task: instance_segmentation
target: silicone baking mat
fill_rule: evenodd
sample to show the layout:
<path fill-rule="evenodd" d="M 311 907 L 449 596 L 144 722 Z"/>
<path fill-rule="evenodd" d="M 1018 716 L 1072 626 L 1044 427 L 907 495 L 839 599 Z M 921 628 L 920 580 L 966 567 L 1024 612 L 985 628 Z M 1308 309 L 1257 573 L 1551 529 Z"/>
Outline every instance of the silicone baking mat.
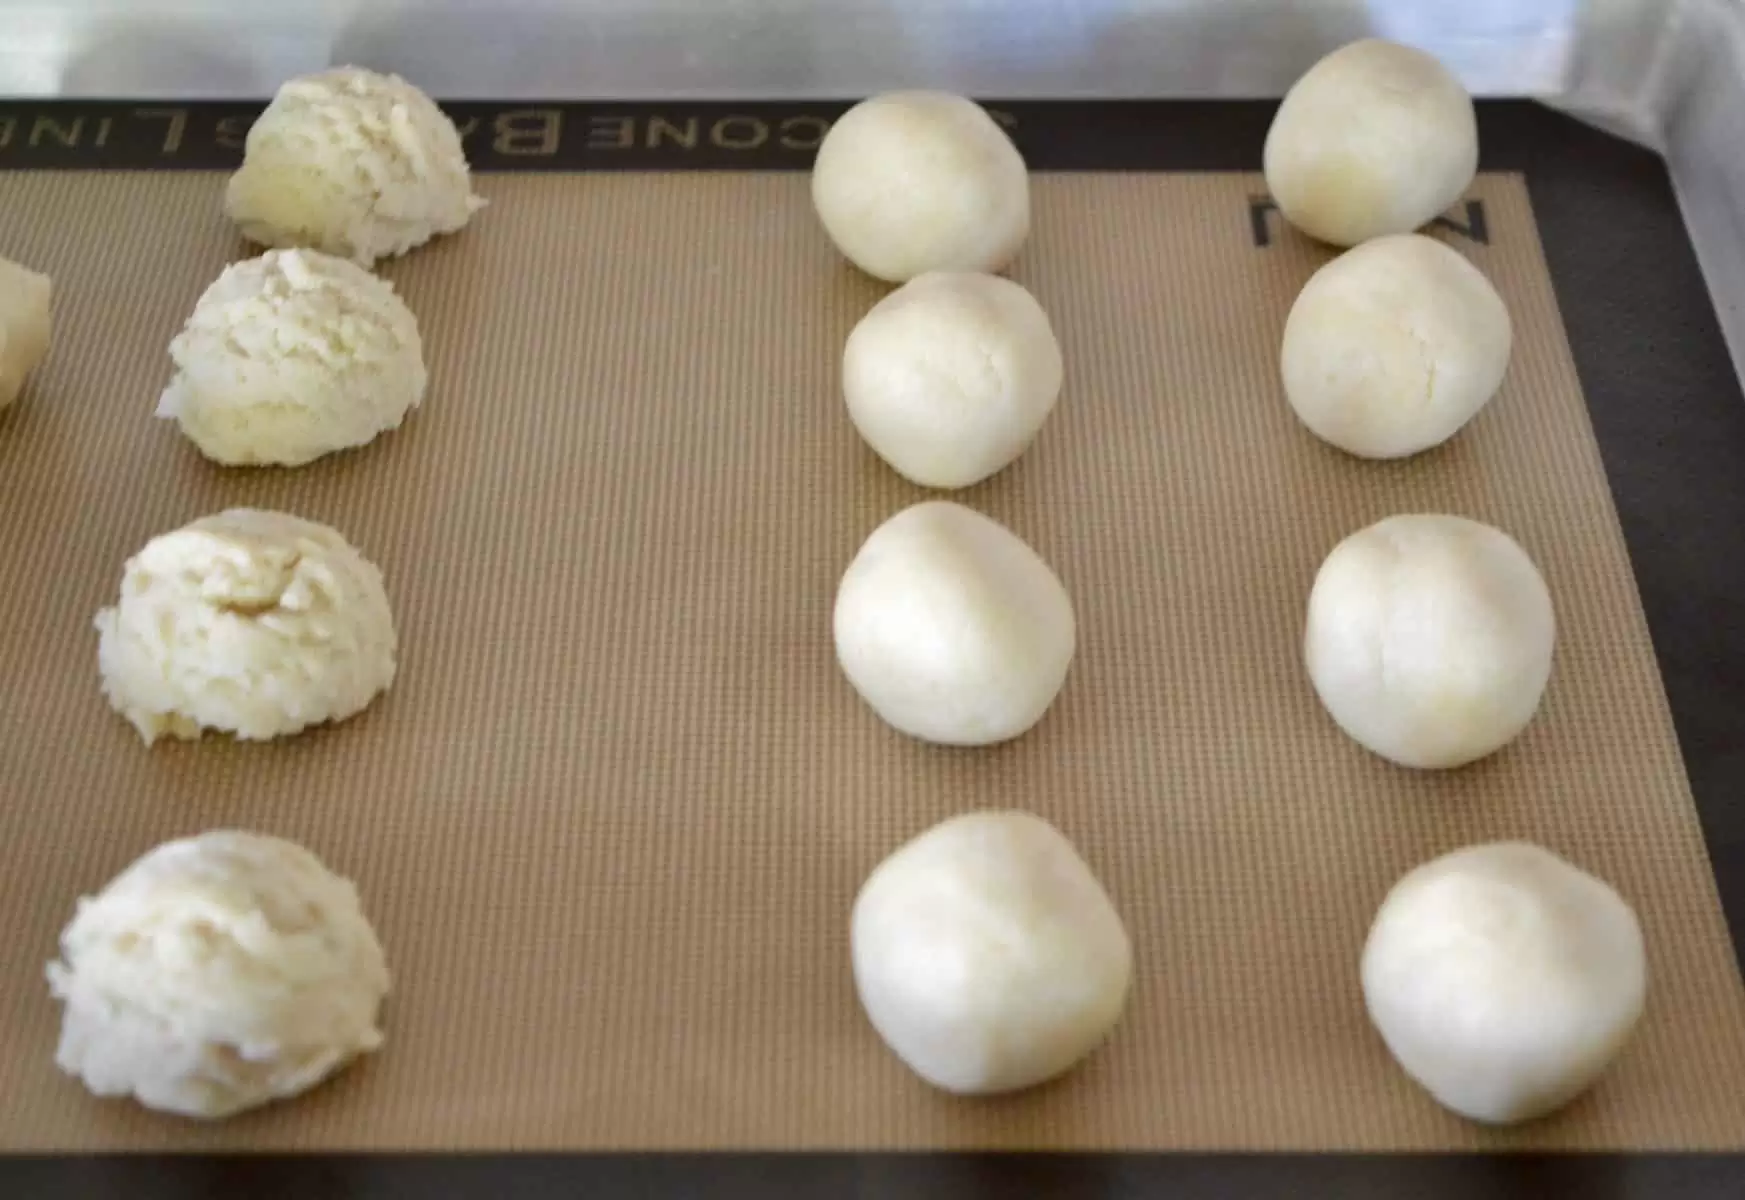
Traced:
<path fill-rule="evenodd" d="M 486 175 L 490 206 L 469 231 L 386 267 L 421 320 L 433 377 L 427 404 L 391 437 L 295 472 L 221 470 L 150 414 L 169 371 L 164 349 L 201 290 L 242 247 L 219 213 L 221 174 L 0 174 L 1 252 L 56 277 L 54 357 L 0 427 L 0 908 L 13 922 L 0 959 L 0 1148 L 1231 1148 L 1690 1147 L 1739 1144 L 1745 1123 L 1745 1002 L 1621 538 L 1520 179 L 1484 176 L 1444 237 L 1491 274 L 1517 321 L 1517 349 L 1504 393 L 1446 448 L 1400 464 L 1358 463 L 1319 444 L 1294 422 L 1276 384 L 1276 344 L 1294 291 L 1326 257 L 1252 204 L 1257 176 L 1037 175 L 1035 232 L 1014 272 L 1052 313 L 1068 365 L 1061 404 L 1029 454 L 961 499 L 1012 527 L 1056 566 L 1079 608 L 1081 651 L 1060 701 L 1032 735 L 997 750 L 945 751 L 896 736 L 854 697 L 834 665 L 828 621 L 837 578 L 867 532 L 921 494 L 877 461 L 848 425 L 835 380 L 843 337 L 884 289 L 841 263 L 812 221 L 803 174 Z M 396 971 L 383 1051 L 302 1100 L 207 1128 L 92 1099 L 52 1065 L 57 1018 L 41 974 L 74 903 L 159 840 L 215 827 L 246 827 L 297 838 L 358 882 Z M 1537 839 L 1610 880 L 1639 907 L 1651 952 L 1652 999 L 1636 1042 L 1599 1089 L 1555 1120 L 1490 1134 L 1443 1114 L 1395 1069 L 1363 1016 L 1355 966 L 1370 915 L 1397 875 L 1467 841 Z M 1105 1049 L 1059 1084 L 996 1101 L 933 1094 L 886 1053 L 858 1012 L 847 964 L 847 911 L 863 875 L 898 843 L 948 814 L 982 806 L 1027 807 L 1060 825 L 1103 877 L 1136 939 L 1137 981 L 1125 1021 Z M 124 559 L 156 532 L 240 503 L 283 509 L 336 525 L 383 567 L 401 627 L 402 669 L 394 690 L 353 722 L 272 745 L 143 745 L 98 695 L 92 615 L 113 596 Z M 1544 569 L 1561 621 L 1556 673 L 1538 721 L 1501 756 L 1454 774 L 1403 773 L 1363 753 L 1324 717 L 1299 665 L 1302 606 L 1318 561 L 1342 535 L 1392 512 L 1460 512 L 1510 530 Z"/>

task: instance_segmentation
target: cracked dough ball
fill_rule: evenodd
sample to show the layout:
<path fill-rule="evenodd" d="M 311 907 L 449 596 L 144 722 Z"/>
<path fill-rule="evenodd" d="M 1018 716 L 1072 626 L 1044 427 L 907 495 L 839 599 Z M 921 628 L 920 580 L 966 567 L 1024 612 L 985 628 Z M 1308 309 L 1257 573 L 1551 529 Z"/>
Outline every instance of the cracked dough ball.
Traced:
<path fill-rule="evenodd" d="M 396 671 L 397 634 L 380 572 L 336 531 L 323 525 L 274 511 L 233 508 L 153 539 L 125 565 L 118 603 L 98 613 L 99 665 L 104 694 L 114 709 L 129 721 L 148 745 L 164 735 L 193 741 L 208 729 L 246 740 L 266 740 L 354 716 L 391 685 Z"/>
<path fill-rule="evenodd" d="M 834 123 L 817 152 L 811 180 L 814 207 L 828 235 L 844 255 L 867 275 L 898 284 L 930 271 L 999 271 L 1014 259 L 1029 233 L 1030 209 L 1027 169 L 1016 147 L 994 119 L 972 100 L 938 91 L 899 91 L 876 96 L 856 105 Z"/>
<path fill-rule="evenodd" d="M 377 1014 L 391 983 L 383 954 L 351 883 L 333 874 L 306 849 L 284 840 L 251 833 L 220 831 L 162 844 L 132 864 L 97 896 L 83 899 L 61 938 L 61 960 L 46 969 L 51 992 L 64 1006 L 57 1064 L 100 1097 L 133 1097 L 149 1109 L 214 1120 L 305 1092 L 383 1042 Z"/>
<path fill-rule="evenodd" d="M 50 346 L 52 318 L 52 284 L 50 278 L 4 258 L 0 258 L 0 412 L 16 401 L 23 389 L 27 376 L 38 367 L 47 355 Z"/>
<path fill-rule="evenodd" d="M 881 1038 L 910 1069 L 937 1088 L 964 1094 L 994 1094 L 1030 1087 L 1065 1073 L 1093 1052 L 1112 1033 L 1124 1010 L 1132 976 L 1132 949 L 1121 919 L 1090 868 L 1058 829 L 1028 813 L 983 811 L 946 820 L 902 846 L 872 872 L 855 901 L 850 924 L 853 971 L 862 1007 Z"/>
<path fill-rule="evenodd" d="M 1319 569 L 1310 594 L 1304 646 L 1307 670 L 1315 690 L 1338 726 L 1367 749 L 1401 766 L 1424 769 L 1455 768 L 1489 755 L 1513 740 L 1534 717 L 1551 674 L 1555 635 L 1553 605 L 1544 580 L 1524 549 L 1502 531 L 1455 515 L 1413 514 L 1391 517 L 1350 535 L 1335 547 Z"/>
<path fill-rule="evenodd" d="M 402 255 L 437 236 L 459 231 L 486 202 L 472 194 L 470 174 L 457 128 L 429 97 L 400 77 L 341 66 L 286 82 L 246 135 L 244 163 L 228 182 L 225 210 L 247 239 L 267 247 L 310 247 L 369 266 L 379 259 Z"/>
<path fill-rule="evenodd" d="M 1421 235 L 1411 234 L 1375 240 L 1339 256 L 1315 272 L 1298 296 L 1285 323 L 1280 370 L 1291 409 L 1316 436 L 1354 456 L 1392 460 L 1416 454 L 1449 440 L 1480 412 L 1501 387 L 1512 352 L 1512 321 L 1503 300 L 1483 273 L 1452 248 Z"/>
<path fill-rule="evenodd" d="M 1064 684 L 1077 644 L 1074 605 L 1057 576 L 1034 550 L 1000 523 L 950 501 L 927 501 L 898 512 L 868 537 L 841 580 L 834 608 L 834 639 L 839 662 L 854 690 L 886 722 L 901 732 L 932 743 L 985 746 L 1020 736 L 1040 720 Z"/>
<path fill-rule="evenodd" d="M 1282 100 L 1264 143 L 1263 170 L 1271 195 L 1285 219 L 1310 237 L 1337 246 L 1354 246 L 1374 238 L 1416 230 L 1453 205 L 1473 181 L 1480 158 L 1474 103 L 1458 79 L 1435 58 L 1417 49 L 1375 38 L 1351 43 L 1324 57 L 1298 80 Z"/>
<path fill-rule="evenodd" d="M 921 486 L 958 489 L 979 482 L 1007 466 L 1028 447 L 1054 408 L 1064 377 L 1061 351 L 1046 314 L 1029 292 L 1013 281 L 981 273 L 939 272 L 919 276 L 878 302 L 849 334 L 843 358 L 843 387 L 851 420 L 874 451 L 899 473 Z"/>
<path fill-rule="evenodd" d="M 1361 984 L 1371 1019 L 1401 1068 L 1443 1105 L 1476 1122 L 1510 1124 L 1532 1120 L 1560 1109 L 1594 1084 L 1627 1043 L 1645 1006 L 1647 967 L 1642 934 L 1634 911 L 1609 885 L 1539 846 L 1514 842 L 1475 846 L 1453 852 L 1411 871 L 1388 894 L 1375 919 L 1362 955 Z"/>
<path fill-rule="evenodd" d="M 303 465 L 329 453 L 365 445 L 381 433 L 397 428 L 425 394 L 427 375 L 417 321 L 389 283 L 346 260 L 307 250 L 276 250 L 228 267 L 200 298 L 184 329 L 169 346 L 176 373 L 162 395 L 156 415 L 176 420 L 185 435 L 211 460 L 226 465 Z"/>

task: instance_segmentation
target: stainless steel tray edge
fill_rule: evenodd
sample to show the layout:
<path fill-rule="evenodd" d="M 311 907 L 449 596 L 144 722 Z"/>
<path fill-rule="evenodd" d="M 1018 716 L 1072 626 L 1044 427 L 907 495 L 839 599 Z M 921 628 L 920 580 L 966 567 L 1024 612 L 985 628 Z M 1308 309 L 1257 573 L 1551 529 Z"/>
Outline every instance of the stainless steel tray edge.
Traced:
<path fill-rule="evenodd" d="M 1666 157 L 1677 196 L 1733 361 L 1735 373 L 1745 379 L 1745 148 L 1745 4 L 1738 0 L 1693 0 L 1685 5 L 1684 22 L 1664 75 L 1659 100 L 1660 148 Z"/>

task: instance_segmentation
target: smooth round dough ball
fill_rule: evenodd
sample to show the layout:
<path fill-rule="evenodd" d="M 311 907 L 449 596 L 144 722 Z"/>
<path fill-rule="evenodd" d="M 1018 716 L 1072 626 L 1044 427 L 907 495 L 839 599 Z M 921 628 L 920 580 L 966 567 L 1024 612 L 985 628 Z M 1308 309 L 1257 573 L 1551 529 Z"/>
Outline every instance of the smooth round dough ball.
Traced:
<path fill-rule="evenodd" d="M 288 80 L 248 131 L 242 167 L 229 179 L 225 209 L 245 237 L 261 246 L 313 248 L 369 266 L 379 259 L 402 255 L 437 236 L 459 231 L 486 202 L 473 194 L 469 170 L 458 129 L 427 95 L 401 78 L 352 67 L 339 67 Z"/>
<path fill-rule="evenodd" d="M 1525 551 L 1505 533 L 1470 519 L 1432 513 L 1390 517 L 1347 537 L 1325 558 L 1310 593 L 1304 645 L 1307 669 L 1315 691 L 1337 724 L 1365 748 L 1401 766 L 1424 769 L 1455 768 L 1489 755 L 1513 740 L 1534 716 L 1551 674 L 1555 634 L 1553 605 L 1542 576 Z"/>
<path fill-rule="evenodd" d="M 888 282 L 902 283 L 930 271 L 1000 271 L 1014 259 L 1030 231 L 1029 175 L 1019 152 L 997 122 L 976 103 L 960 96 L 936 91 L 899 91 L 864 100 L 836 121 L 819 147 L 811 179 L 813 203 L 825 230 L 840 251 L 862 271 Z"/>
<path fill-rule="evenodd" d="M 215 1120 L 305 1092 L 383 1042 L 377 1015 L 391 984 L 383 953 L 351 883 L 330 872 L 310 851 L 288 841 L 247 832 L 221 831 L 165 843 L 138 859 L 96 896 L 83 898 L 61 938 L 61 959 L 46 969 L 52 995 L 64 1005 L 57 1064 L 99 1097 L 132 1097 L 150 1109 Z"/>
<path fill-rule="evenodd" d="M 1064 378 L 1060 347 L 1044 310 L 1024 287 L 999 276 L 967 272 L 934 272 L 917 277 L 878 302 L 850 333 L 843 356 L 843 387 L 851 420 L 874 451 L 905 478 L 928 488 L 962 488 L 988 478 L 1015 460 L 1031 443 L 1054 408 Z"/>
<path fill-rule="evenodd" d="M 1494 1124 L 1520 1123 L 1550 1114 L 1589 1088 L 1624 1048 L 1643 1010 L 1647 986 L 1645 945 L 1635 912 L 1610 886 L 1540 846 L 1507 841 L 1461 849 L 1410 871 L 1390 892 L 1376 916 L 1361 958 L 1362 987 L 1370 1017 L 1401 1068 L 1444 1106 L 1472 1120 Z"/>
<path fill-rule="evenodd" d="M 1455 250 L 1420 234 L 1381 238 L 1344 253 L 1316 271 L 1298 295 L 1286 321 L 1280 357 L 1283 386 L 1291 409 L 1314 435 L 1354 456 L 1393 460 L 1422 452 L 1451 438 L 1485 407 L 1502 385 L 1512 351 L 1512 323 L 1507 307 L 1487 277 Z"/>
<path fill-rule="evenodd" d="M 307 250 L 275 250 L 228 267 L 205 292 L 168 350 L 177 370 L 162 395 L 156 416 L 173 420 L 208 459 L 222 464 L 299 466 L 336 451 L 358 447 L 395 428 L 424 397 L 428 379 L 417 321 L 390 284 L 347 260 Z"/>
<path fill-rule="evenodd" d="M 1337 246 L 1353 246 L 1377 237 L 1415 231 L 1454 204 L 1473 181 L 1480 157 L 1474 103 L 1458 79 L 1435 58 L 1417 49 L 1375 38 L 1348 44 L 1318 61 L 1286 94 L 1269 129 L 1263 152 L 1263 169 L 1271 196 L 1286 220 L 1310 237 Z"/>
<path fill-rule="evenodd" d="M 870 534 L 844 574 L 834 606 L 834 637 L 838 660 L 852 687 L 883 720 L 904 734 L 933 743 L 964 746 L 987 745 L 1015 738 L 1037 724 L 1063 686 L 1076 646 L 1076 621 L 1072 601 L 1055 573 L 1031 547 L 999 523 L 952 501 L 925 501 L 899 512 Z"/>
<path fill-rule="evenodd" d="M 333 528 L 283 513 L 234 508 L 154 538 L 126 564 L 117 603 L 96 615 L 102 688 L 111 706 L 132 724 L 147 745 L 166 736 L 192 741 L 211 729 L 245 740 L 266 740 L 355 715 L 392 684 L 396 668 L 397 637 L 381 573 Z"/>
<path fill-rule="evenodd" d="M 915 1073 L 938 1088 L 961 1094 L 994 1094 L 1030 1087 L 1063 1074 L 1091 1054 L 1112 1033 L 1124 1010 L 1132 976 L 1132 952 L 1121 918 L 1090 868 L 1060 831 L 1038 817 L 1015 811 L 983 811 L 953 818 L 926 831 L 893 853 L 866 880 L 853 906 L 850 940 L 858 996 L 872 1025 L 891 1050 Z"/>

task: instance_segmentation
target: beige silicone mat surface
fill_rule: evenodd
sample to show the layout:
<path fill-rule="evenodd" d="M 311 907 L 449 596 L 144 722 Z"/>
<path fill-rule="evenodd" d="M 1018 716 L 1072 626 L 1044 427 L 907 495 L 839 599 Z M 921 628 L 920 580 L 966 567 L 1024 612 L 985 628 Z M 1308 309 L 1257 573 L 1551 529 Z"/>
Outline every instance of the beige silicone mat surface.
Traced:
<path fill-rule="evenodd" d="M 1293 292 L 1328 253 L 1289 235 L 1255 249 L 1247 200 L 1261 182 L 1242 176 L 1037 176 L 1035 232 L 1015 272 L 1053 314 L 1068 366 L 1063 400 L 1035 447 L 1012 468 L 959 498 L 1010 525 L 1054 563 L 1078 605 L 1082 649 L 1058 704 L 1030 737 L 986 752 L 933 749 L 887 731 L 838 676 L 828 621 L 838 576 L 867 532 L 919 496 L 856 439 L 835 386 L 842 339 L 883 289 L 844 266 L 813 224 L 804 175 L 485 176 L 491 206 L 466 233 L 385 268 L 421 319 L 434 380 L 425 407 L 375 446 L 292 472 L 216 469 L 151 413 L 169 370 L 164 349 L 202 289 L 242 248 L 220 216 L 218 175 L 0 174 L 0 251 L 56 276 L 58 333 L 53 359 L 0 429 L 0 912 L 0 1148 L 1218 1148 L 1701 1147 L 1745 1145 L 1745 1004 L 1624 549 L 1520 180 L 1480 179 L 1492 245 L 1443 234 L 1493 276 L 1518 324 L 1507 388 L 1463 436 L 1439 451 L 1392 466 L 1342 458 L 1296 425 L 1275 383 L 1275 348 Z M 41 976 L 74 903 L 159 840 L 215 827 L 247 827 L 299 839 L 359 884 L 396 971 L 383 1051 L 301 1101 L 207 1128 L 92 1099 L 52 1064 L 58 1016 Z M 1393 879 L 1423 859 L 1471 841 L 1535 838 L 1612 881 L 1639 907 L 1652 957 L 1651 1005 L 1632 1048 L 1598 1090 L 1556 1119 L 1509 1134 L 1484 1133 L 1445 1115 L 1396 1071 L 1365 1020 L 1355 972 L 1369 917 Z M 901 841 L 947 815 L 982 806 L 1028 807 L 1067 831 L 1107 883 L 1136 941 L 1137 981 L 1126 1020 L 1105 1050 L 1059 1084 L 999 1101 L 956 1101 L 928 1091 L 885 1052 L 859 1013 L 847 964 L 847 911 L 863 874 Z M 284 509 L 338 526 L 383 567 L 401 626 L 402 670 L 393 691 L 353 722 L 274 745 L 142 744 L 98 694 L 92 614 L 113 596 L 124 559 L 155 533 L 242 503 Z M 1556 674 L 1537 723 L 1502 755 L 1456 774 L 1407 774 L 1365 754 L 1323 716 L 1298 663 L 1303 601 L 1318 561 L 1343 534 L 1394 512 L 1448 510 L 1502 525 L 1542 564 L 1561 618 Z"/>

